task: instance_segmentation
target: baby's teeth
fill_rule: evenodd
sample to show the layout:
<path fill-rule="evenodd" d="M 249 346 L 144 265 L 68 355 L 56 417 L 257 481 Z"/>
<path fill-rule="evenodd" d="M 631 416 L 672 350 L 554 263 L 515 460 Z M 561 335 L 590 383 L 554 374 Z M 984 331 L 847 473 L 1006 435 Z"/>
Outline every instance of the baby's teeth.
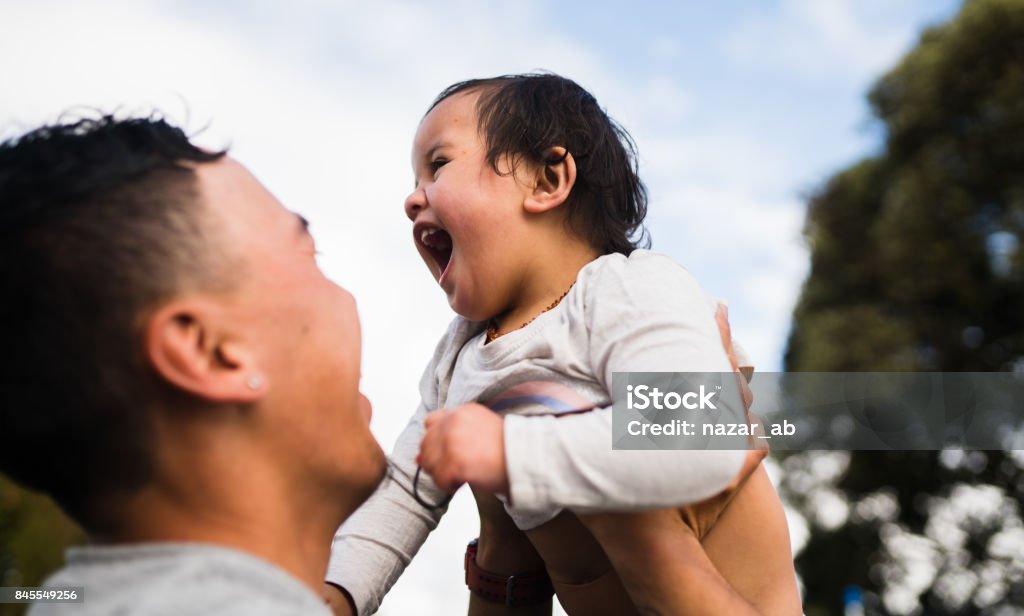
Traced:
<path fill-rule="evenodd" d="M 424 229 L 421 233 L 421 240 L 425 245 L 427 242 L 427 238 L 434 233 L 434 229 Z"/>

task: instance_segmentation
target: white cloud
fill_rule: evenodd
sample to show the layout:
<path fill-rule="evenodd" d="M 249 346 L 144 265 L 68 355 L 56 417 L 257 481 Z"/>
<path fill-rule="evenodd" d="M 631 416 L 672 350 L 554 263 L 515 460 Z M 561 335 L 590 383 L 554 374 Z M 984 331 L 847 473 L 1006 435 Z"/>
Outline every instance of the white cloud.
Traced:
<path fill-rule="evenodd" d="M 739 62 L 746 65 L 767 65 L 799 73 L 809 78 L 829 78 L 852 79 L 858 84 L 887 68 L 912 39 L 917 24 L 869 23 L 866 3 L 853 0 L 784 0 L 779 11 L 771 13 L 755 13 L 740 23 L 725 42 L 727 51 Z"/>
<path fill-rule="evenodd" d="M 652 186 L 654 197 L 666 186 L 712 187 L 731 190 L 747 190 L 776 200 L 781 195 L 793 195 L 799 187 L 794 184 L 806 172 L 806 163 L 799 162 L 787 143 L 774 143 L 761 139 L 757 135 L 741 134 L 728 128 L 713 131 L 703 128 L 698 132 L 678 131 L 660 132 L 653 126 L 646 126 L 636 133 L 642 161 L 642 172 Z"/>
<path fill-rule="evenodd" d="M 775 199 L 763 196 L 756 188 L 748 188 L 738 179 L 733 185 L 687 182 L 685 177 L 668 186 L 668 192 L 652 203 L 653 218 L 661 222 L 662 233 L 654 233 L 654 248 L 672 256 L 689 269 L 708 292 L 729 301 L 731 322 L 734 335 L 743 345 L 760 371 L 781 371 L 781 356 L 789 331 L 792 311 L 807 270 L 807 255 L 801 236 L 804 214 L 803 204 L 793 198 Z M 664 229 L 676 230 L 669 235 Z"/>
<path fill-rule="evenodd" d="M 633 101 L 632 108 L 642 110 L 643 114 L 650 118 L 655 118 L 663 130 L 669 126 L 674 126 L 684 119 L 691 110 L 693 103 L 692 96 L 672 78 L 666 75 L 655 75 L 650 77 L 637 89 L 636 96 L 637 100 Z"/>
<path fill-rule="evenodd" d="M 682 51 L 682 46 L 677 39 L 669 36 L 657 36 L 652 38 L 646 45 L 647 51 L 653 59 L 664 61 L 670 61 L 679 58 Z"/>

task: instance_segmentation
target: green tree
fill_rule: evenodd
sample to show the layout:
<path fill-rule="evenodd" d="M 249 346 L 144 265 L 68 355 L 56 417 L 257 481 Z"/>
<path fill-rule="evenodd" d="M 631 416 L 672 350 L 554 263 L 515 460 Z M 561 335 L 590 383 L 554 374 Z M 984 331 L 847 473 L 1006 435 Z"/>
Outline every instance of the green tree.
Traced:
<path fill-rule="evenodd" d="M 84 541 L 84 534 L 47 496 L 22 489 L 0 475 L 0 586 L 37 586 L 64 562 L 64 551 L 67 546 Z M 0 616 L 16 616 L 24 612 L 25 604 L 0 604 Z"/>
<path fill-rule="evenodd" d="M 1024 0 L 967 0 L 952 21 L 925 31 L 916 47 L 874 85 L 868 101 L 887 132 L 882 152 L 834 175 L 810 200 L 804 233 L 811 252 L 810 271 L 797 306 L 785 359 L 787 371 L 995 371 L 1024 369 L 1024 132 Z M 809 615 L 841 613 L 844 586 L 854 584 L 866 590 L 867 613 L 996 614 L 997 608 L 1024 607 L 1024 532 L 1020 514 L 1024 498 L 1024 458 L 1019 451 L 951 452 L 936 453 L 863 452 L 795 455 L 782 462 L 789 473 L 781 489 L 810 522 L 811 537 L 798 559 Z M 816 464 L 841 470 L 814 480 Z"/>

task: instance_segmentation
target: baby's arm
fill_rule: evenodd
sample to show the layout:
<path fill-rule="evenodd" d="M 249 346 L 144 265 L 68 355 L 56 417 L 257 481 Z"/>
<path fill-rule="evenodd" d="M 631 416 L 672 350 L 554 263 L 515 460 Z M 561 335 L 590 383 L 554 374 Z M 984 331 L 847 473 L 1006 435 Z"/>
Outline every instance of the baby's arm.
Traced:
<path fill-rule="evenodd" d="M 600 409 L 590 413 L 557 419 L 552 417 L 500 417 L 482 405 L 468 404 L 430 416 L 431 428 L 423 442 L 420 457 L 424 468 L 439 486 L 451 492 L 466 482 L 475 488 L 510 496 L 513 506 L 532 509 L 554 505 L 579 511 L 620 511 L 656 509 L 699 502 L 722 491 L 750 472 L 765 452 L 684 450 L 646 451 L 614 451 L 614 465 L 606 466 L 612 438 L 611 409 Z M 701 468 L 701 473 L 665 473 L 670 468 Z M 551 473 L 552 468 L 567 469 L 559 473 Z"/>
<path fill-rule="evenodd" d="M 439 342 L 420 380 L 419 389 L 421 402 L 417 411 L 399 437 L 389 460 L 389 475 L 374 494 L 342 525 L 335 535 L 326 580 L 329 584 L 324 593 L 337 614 L 348 615 L 351 611 L 349 601 L 338 588 L 344 589 L 360 616 L 371 614 L 377 610 L 385 595 L 418 551 L 445 511 L 447 507 L 428 507 L 418 503 L 412 488 L 417 468 L 415 459 L 425 431 L 424 422 L 429 408 L 436 408 L 438 401 L 438 371 L 451 363 L 461 341 L 465 339 L 469 325 L 461 319 L 455 319 Z M 420 498 L 429 504 L 442 504 L 447 497 L 424 472 L 416 485 Z"/>
<path fill-rule="evenodd" d="M 445 508 L 428 509 L 417 502 L 412 493 L 412 482 L 416 468 L 414 459 L 424 432 L 423 421 L 427 409 L 422 405 L 401 435 L 389 460 L 389 475 L 371 498 L 358 509 L 339 529 L 334 540 L 326 580 L 344 589 L 352 598 L 358 614 L 371 614 L 376 611 L 387 592 L 404 570 L 438 522 Z M 419 479 L 418 494 L 429 503 L 439 503 L 447 496 L 424 474 Z M 338 592 L 332 596 L 333 601 L 345 600 Z"/>

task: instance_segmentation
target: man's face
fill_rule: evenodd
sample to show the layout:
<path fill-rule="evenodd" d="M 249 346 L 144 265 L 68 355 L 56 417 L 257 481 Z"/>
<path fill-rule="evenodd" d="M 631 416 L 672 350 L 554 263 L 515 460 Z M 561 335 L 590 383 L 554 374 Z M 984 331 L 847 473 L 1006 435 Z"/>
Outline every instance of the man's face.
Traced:
<path fill-rule="evenodd" d="M 230 273 L 236 286 L 223 295 L 224 309 L 265 382 L 266 394 L 254 409 L 254 429 L 299 481 L 318 481 L 328 487 L 341 487 L 360 502 L 373 491 L 383 475 L 386 464 L 384 453 L 369 431 L 370 406 L 359 390 L 361 341 L 359 321 L 353 296 L 323 276 L 316 262 L 316 247 L 303 218 L 283 207 L 244 167 L 230 159 L 196 166 L 205 209 L 209 216 L 209 236 L 219 243 L 218 249 L 239 264 L 238 271 Z"/>

